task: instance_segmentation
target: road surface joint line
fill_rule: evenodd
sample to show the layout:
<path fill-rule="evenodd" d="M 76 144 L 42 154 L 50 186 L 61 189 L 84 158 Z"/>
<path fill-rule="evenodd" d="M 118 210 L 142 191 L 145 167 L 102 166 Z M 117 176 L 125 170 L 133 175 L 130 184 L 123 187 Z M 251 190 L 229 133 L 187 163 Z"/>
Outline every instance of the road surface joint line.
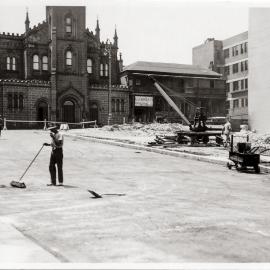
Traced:
<path fill-rule="evenodd" d="M 20 241 L 17 243 L 21 243 L 22 240 L 26 245 L 27 242 L 30 243 L 30 247 L 28 243 L 24 248 L 28 248 L 30 252 L 37 252 L 37 248 L 35 247 L 42 249 L 44 253 L 42 256 L 41 250 L 38 251 L 38 252 L 41 257 L 45 255 L 44 254 L 49 254 L 58 261 L 61 262 L 69 262 L 66 258 L 57 252 L 54 251 L 39 242 L 38 240 L 24 232 L 24 231 L 16 226 L 9 217 L 1 216 L 0 219 L 0 223 L 4 224 L 9 227 L 4 228 L 7 234 L 11 234 L 11 237 L 14 238 L 14 233 L 15 231 L 21 235 L 17 241 Z M 12 258 L 16 261 L 16 254 L 12 254 Z M 24 255 L 18 254 L 19 258 L 22 259 L 21 256 L 26 256 Z"/>
<path fill-rule="evenodd" d="M 61 262 L 68 262 L 70 261 L 58 252 L 53 250 L 45 245 L 41 243 L 35 238 L 32 236 L 28 234 L 23 230 L 16 226 L 17 225 L 12 224 L 13 227 L 25 237 L 31 241 L 35 244 L 42 248 L 44 250 L 52 255 Z"/>

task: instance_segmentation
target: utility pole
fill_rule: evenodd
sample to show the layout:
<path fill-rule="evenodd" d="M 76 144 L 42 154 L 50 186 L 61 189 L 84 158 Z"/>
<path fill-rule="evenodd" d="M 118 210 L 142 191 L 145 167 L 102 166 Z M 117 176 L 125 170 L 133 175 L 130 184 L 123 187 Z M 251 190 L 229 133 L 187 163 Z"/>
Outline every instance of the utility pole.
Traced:
<path fill-rule="evenodd" d="M 107 39 L 105 47 L 106 53 L 108 56 L 108 125 L 110 125 L 111 120 L 112 116 L 111 99 L 111 80 L 112 82 L 111 73 L 111 50 L 112 44 L 109 39 Z"/>

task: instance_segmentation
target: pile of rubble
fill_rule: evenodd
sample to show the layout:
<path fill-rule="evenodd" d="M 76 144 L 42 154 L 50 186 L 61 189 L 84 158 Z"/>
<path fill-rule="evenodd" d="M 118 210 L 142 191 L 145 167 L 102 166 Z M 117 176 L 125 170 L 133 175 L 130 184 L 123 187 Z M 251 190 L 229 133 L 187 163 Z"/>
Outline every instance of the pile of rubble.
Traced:
<path fill-rule="evenodd" d="M 149 136 L 158 135 L 174 135 L 176 131 L 185 130 L 189 128 L 178 123 L 155 123 L 147 124 L 135 123 L 133 124 L 127 124 L 119 125 L 105 126 L 101 128 L 102 130 L 109 131 L 118 131 L 126 133 L 130 133 L 138 135 L 151 135 Z"/>
<path fill-rule="evenodd" d="M 259 135 L 255 133 L 250 133 L 249 136 L 249 140 L 252 144 L 253 146 L 257 146 L 270 148 L 270 134 L 267 134 Z"/>

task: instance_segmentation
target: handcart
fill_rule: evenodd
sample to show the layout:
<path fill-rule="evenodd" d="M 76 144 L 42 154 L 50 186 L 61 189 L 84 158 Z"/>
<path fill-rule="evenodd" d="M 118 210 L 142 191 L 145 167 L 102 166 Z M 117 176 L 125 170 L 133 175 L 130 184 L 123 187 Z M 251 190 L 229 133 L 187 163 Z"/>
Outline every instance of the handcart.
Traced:
<path fill-rule="evenodd" d="M 231 147 L 229 153 L 229 157 L 230 161 L 233 161 L 227 163 L 227 167 L 231 170 L 232 166 L 235 166 L 237 170 L 241 170 L 254 169 L 256 173 L 260 173 L 260 169 L 259 165 L 260 161 L 260 154 L 254 153 L 257 152 L 253 150 L 256 148 L 251 148 L 251 143 L 247 142 L 249 141 L 249 137 L 247 135 L 246 142 L 238 142 L 236 146 L 236 150 L 235 151 L 234 144 L 234 137 L 235 136 L 231 135 Z"/>

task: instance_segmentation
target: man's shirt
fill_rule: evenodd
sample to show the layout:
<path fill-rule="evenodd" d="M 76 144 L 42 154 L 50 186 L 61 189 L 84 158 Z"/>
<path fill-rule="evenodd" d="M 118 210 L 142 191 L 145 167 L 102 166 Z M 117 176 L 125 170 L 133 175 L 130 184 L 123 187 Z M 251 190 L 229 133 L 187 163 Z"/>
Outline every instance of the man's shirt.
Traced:
<path fill-rule="evenodd" d="M 57 133 L 53 135 L 55 137 L 53 138 L 52 139 L 51 145 L 53 150 L 60 148 L 64 147 L 63 146 L 64 137 L 63 136 L 61 133 L 57 132 Z"/>

